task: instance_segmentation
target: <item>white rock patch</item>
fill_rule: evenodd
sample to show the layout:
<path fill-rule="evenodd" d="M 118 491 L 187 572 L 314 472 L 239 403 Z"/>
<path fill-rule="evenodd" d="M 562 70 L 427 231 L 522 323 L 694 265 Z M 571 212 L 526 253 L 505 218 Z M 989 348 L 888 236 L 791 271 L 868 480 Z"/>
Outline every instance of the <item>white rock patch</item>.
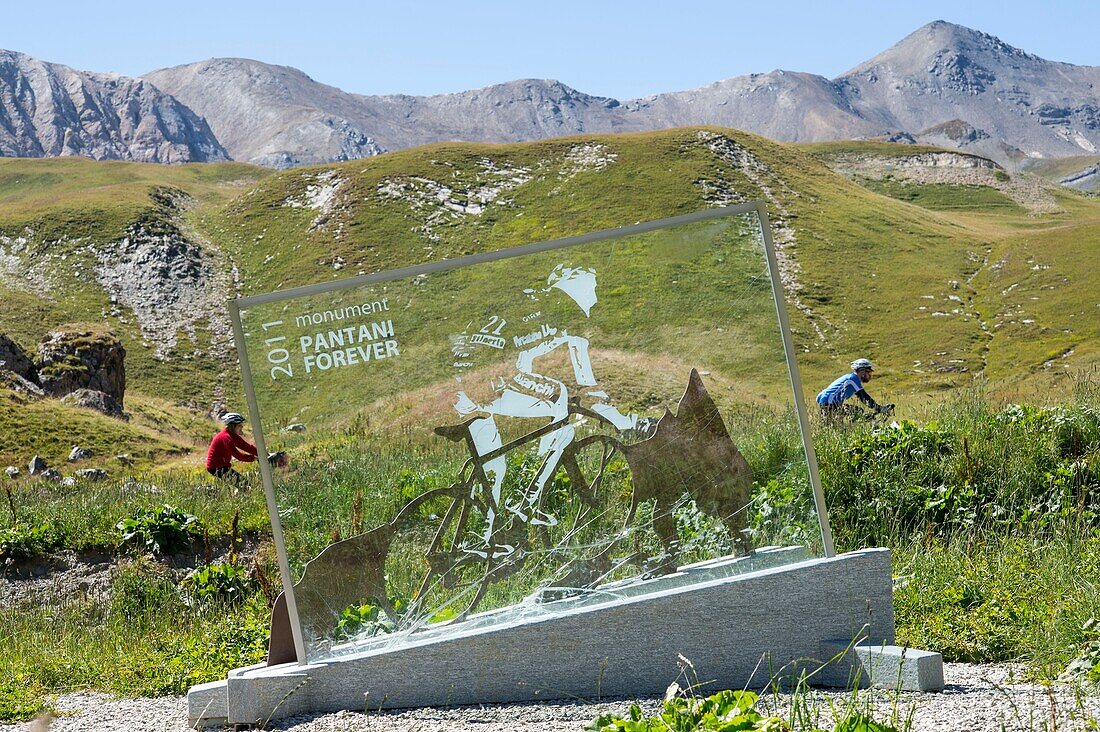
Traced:
<path fill-rule="evenodd" d="M 9 236 L 0 234 L 0 282 L 11 288 L 44 296 L 52 289 L 53 283 L 47 274 L 45 265 L 50 259 L 59 258 L 59 255 L 46 254 L 31 261 L 28 246 L 34 235 L 33 231 L 26 229 L 21 236 Z"/>
<path fill-rule="evenodd" d="M 616 161 L 619 156 L 610 150 L 606 145 L 594 144 L 586 144 L 574 145 L 565 156 L 563 165 L 558 177 L 564 180 L 569 180 L 581 173 L 603 170 Z"/>
<path fill-rule="evenodd" d="M 471 183 L 459 182 L 455 173 L 456 181 L 450 184 L 420 176 L 406 176 L 385 179 L 378 185 L 378 193 L 385 198 L 403 201 L 420 214 L 423 224 L 416 228 L 432 241 L 440 240 L 435 228 L 448 221 L 457 221 L 469 216 L 479 216 L 491 205 L 503 205 L 509 203 L 509 199 L 503 198 L 504 194 L 532 180 L 531 168 L 521 166 L 501 165 L 490 159 L 484 158 L 478 162 L 478 171 Z"/>
<path fill-rule="evenodd" d="M 339 201 L 339 191 L 346 181 L 334 170 L 328 170 L 317 174 L 313 183 L 308 184 L 301 195 L 287 197 L 283 202 L 284 206 L 294 208 L 306 208 L 318 211 L 318 214 L 311 223 L 310 229 L 317 228 L 324 224 L 334 212 Z"/>
<path fill-rule="evenodd" d="M 134 227 L 121 239 L 102 247 L 86 247 L 95 258 L 95 277 L 116 303 L 129 307 L 136 317 L 144 339 L 153 345 L 155 356 L 164 360 L 177 344 L 179 329 L 193 338 L 200 323 L 205 322 L 210 331 L 216 356 L 228 353 L 230 328 L 224 302 L 232 291 L 230 282 L 215 256 L 198 244 L 181 235 L 153 235 Z M 115 306 L 111 314 L 118 316 L 121 311 Z"/>

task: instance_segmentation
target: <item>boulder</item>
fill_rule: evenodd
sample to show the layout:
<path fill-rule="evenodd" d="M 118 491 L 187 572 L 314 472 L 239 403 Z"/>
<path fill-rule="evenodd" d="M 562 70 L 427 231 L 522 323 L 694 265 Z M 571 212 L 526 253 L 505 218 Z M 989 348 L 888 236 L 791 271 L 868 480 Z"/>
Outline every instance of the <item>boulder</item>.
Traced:
<path fill-rule="evenodd" d="M 99 468 L 88 468 L 84 469 L 78 470 L 74 473 L 78 477 L 88 481 L 98 481 L 106 479 L 108 475 L 107 472 Z"/>
<path fill-rule="evenodd" d="M 61 474 L 56 470 L 52 468 L 47 468 L 42 471 L 39 477 L 42 479 L 54 481 L 60 481 L 62 478 Z"/>
<path fill-rule="evenodd" d="M 15 479 L 19 476 L 20 472 L 19 468 L 12 466 L 8 466 L 5 470 L 6 475 L 11 479 Z"/>
<path fill-rule="evenodd" d="M 39 382 L 37 371 L 34 364 L 21 347 L 7 335 L 0 333 L 0 371 L 8 371 L 37 386 Z"/>
<path fill-rule="evenodd" d="M 67 459 L 70 462 L 75 462 L 92 457 L 93 453 L 89 450 L 78 446 L 74 446 L 71 451 Z"/>
<path fill-rule="evenodd" d="M 36 454 L 30 461 L 28 465 L 28 473 L 31 475 L 38 475 L 47 469 L 47 464 L 45 460 Z"/>
<path fill-rule="evenodd" d="M 69 487 L 75 487 L 77 483 L 75 478 L 72 476 L 65 476 L 60 482 L 62 486 Z"/>
<path fill-rule="evenodd" d="M 44 391 L 51 396 L 62 397 L 80 389 L 88 389 L 103 392 L 114 398 L 122 406 L 126 383 L 124 366 L 125 350 L 114 332 L 100 326 L 82 325 L 63 326 L 47 333 L 38 346 L 38 353 L 35 365 L 40 383 Z"/>
<path fill-rule="evenodd" d="M 306 428 L 305 424 L 298 423 L 294 423 L 286 426 L 281 430 L 284 432 L 295 432 L 297 433 L 304 432 Z"/>
<path fill-rule="evenodd" d="M 108 393 L 101 391 L 83 388 L 79 388 L 64 396 L 61 401 L 65 403 L 94 410 L 111 417 L 120 418 L 125 418 L 121 403 Z"/>

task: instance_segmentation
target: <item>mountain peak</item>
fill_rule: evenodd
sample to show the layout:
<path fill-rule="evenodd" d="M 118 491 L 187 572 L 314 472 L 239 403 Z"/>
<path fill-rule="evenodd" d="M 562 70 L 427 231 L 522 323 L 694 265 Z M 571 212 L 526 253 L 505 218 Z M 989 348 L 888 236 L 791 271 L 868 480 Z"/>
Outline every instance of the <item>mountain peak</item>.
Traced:
<path fill-rule="evenodd" d="M 1025 61 L 1048 63 L 1036 56 L 1014 47 L 994 36 L 968 27 L 937 19 L 922 26 L 886 50 L 844 74 L 841 79 L 865 73 L 877 67 L 887 67 L 915 74 L 934 65 L 936 59 L 951 58 L 963 58 L 982 65 L 995 65 Z"/>

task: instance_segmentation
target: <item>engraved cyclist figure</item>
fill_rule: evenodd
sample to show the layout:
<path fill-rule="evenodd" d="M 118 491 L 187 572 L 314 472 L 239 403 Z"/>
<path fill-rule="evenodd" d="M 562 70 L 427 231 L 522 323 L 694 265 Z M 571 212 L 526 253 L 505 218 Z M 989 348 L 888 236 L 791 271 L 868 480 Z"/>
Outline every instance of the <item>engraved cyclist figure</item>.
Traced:
<path fill-rule="evenodd" d="M 557 470 L 564 452 L 576 436 L 575 426 L 569 419 L 570 388 L 562 379 L 541 373 L 547 356 L 561 349 L 566 350 L 574 382 L 586 396 L 597 400 L 589 408 L 620 430 L 635 428 L 638 418 L 636 414 L 624 415 L 609 403 L 607 393 L 599 389 L 589 355 L 589 341 L 584 337 L 570 333 L 566 327 L 552 324 L 536 318 L 530 321 L 527 333 L 512 338 L 512 343 L 520 348 L 510 377 L 499 376 L 492 385 L 496 397 L 484 404 L 478 404 L 463 390 L 458 391 L 454 409 L 462 416 L 482 415 L 468 426 L 477 456 L 489 455 L 504 445 L 494 417 L 498 416 L 540 420 L 540 425 L 561 423 L 558 427 L 539 437 L 537 453 L 542 460 L 536 476 L 520 494 L 505 502 L 503 508 L 525 524 L 553 526 L 557 523 L 556 517 L 539 509 L 544 489 Z M 486 503 L 486 522 L 479 546 L 465 551 L 483 556 L 502 557 L 515 552 L 515 545 L 495 542 L 501 504 L 501 494 L 507 471 L 506 455 L 498 455 L 482 464 L 490 495 Z M 557 290 L 566 294 L 588 317 L 597 300 L 595 270 L 558 265 L 550 274 L 542 294 Z M 484 327 L 481 334 L 464 334 L 455 339 L 456 366 L 467 368 L 473 363 L 459 360 L 469 357 L 475 348 L 504 348 L 504 339 L 491 340 L 500 335 L 498 327 L 486 335 Z M 539 295 L 533 290 L 524 290 L 530 299 L 537 300 Z"/>

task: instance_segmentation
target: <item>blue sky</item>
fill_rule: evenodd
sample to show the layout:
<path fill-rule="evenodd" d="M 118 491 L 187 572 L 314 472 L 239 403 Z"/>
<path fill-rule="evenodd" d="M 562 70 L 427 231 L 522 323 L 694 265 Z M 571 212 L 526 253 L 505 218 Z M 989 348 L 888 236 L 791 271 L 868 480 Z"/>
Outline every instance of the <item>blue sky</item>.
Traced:
<path fill-rule="evenodd" d="M 425 2 L 247 2 L 194 0 L 93 3 L 56 1 L 5 3 L 0 16 L 0 47 L 82 69 L 135 75 L 158 68 L 220 56 L 239 56 L 298 67 L 317 80 L 352 92 L 430 94 L 464 90 L 517 78 L 555 78 L 582 91 L 622 99 L 699 86 L 736 75 L 782 68 L 835 76 L 878 53 L 928 21 L 942 19 L 982 30 L 1046 59 L 1100 66 L 1096 29 L 1100 27 L 1100 2 L 939 2 L 767 2 L 611 2 L 562 0 L 538 3 L 479 1 Z"/>

